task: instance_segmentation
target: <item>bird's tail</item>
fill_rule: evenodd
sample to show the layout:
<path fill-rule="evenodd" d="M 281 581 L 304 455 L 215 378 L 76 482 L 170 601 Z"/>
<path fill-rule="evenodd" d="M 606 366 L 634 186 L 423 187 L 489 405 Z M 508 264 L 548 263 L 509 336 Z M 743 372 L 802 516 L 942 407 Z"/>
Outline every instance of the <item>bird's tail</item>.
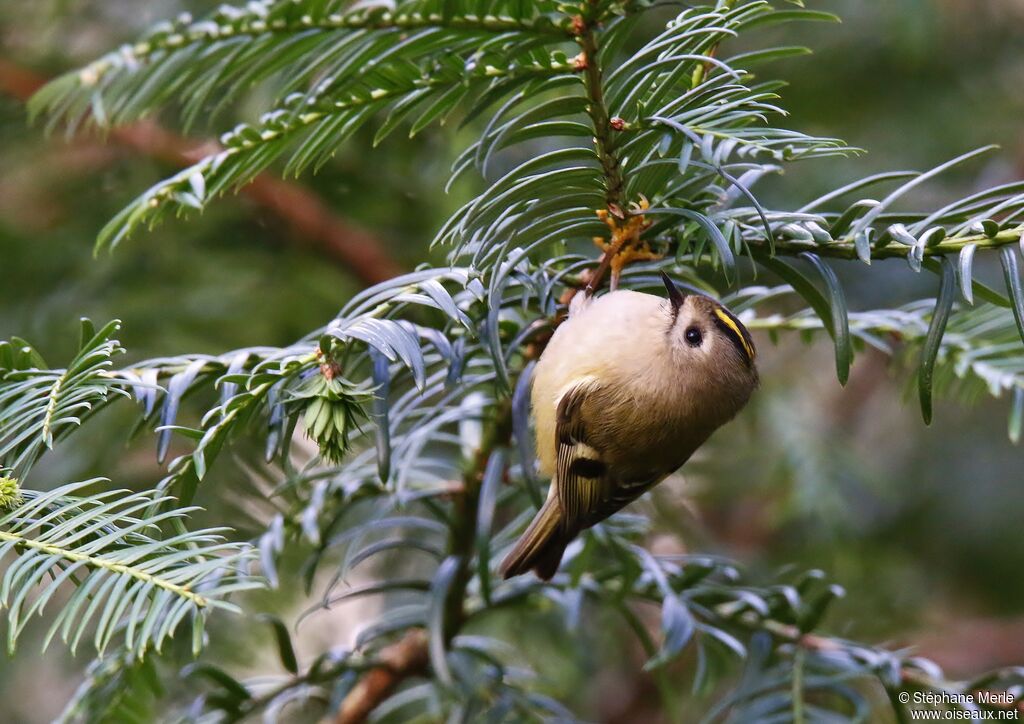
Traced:
<path fill-rule="evenodd" d="M 557 496 L 551 496 L 545 503 L 502 563 L 500 569 L 505 579 L 520 575 L 534 569 L 540 579 L 549 580 L 556 572 L 569 539 L 562 530 L 560 509 Z"/>

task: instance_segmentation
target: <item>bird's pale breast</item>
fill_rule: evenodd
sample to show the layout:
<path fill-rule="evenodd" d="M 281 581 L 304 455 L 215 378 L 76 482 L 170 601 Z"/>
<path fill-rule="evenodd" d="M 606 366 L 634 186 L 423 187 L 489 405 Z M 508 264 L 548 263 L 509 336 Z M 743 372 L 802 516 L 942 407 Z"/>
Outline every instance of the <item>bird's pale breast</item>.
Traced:
<path fill-rule="evenodd" d="M 537 434 L 537 450 L 543 474 L 551 476 L 554 472 L 556 441 L 556 412 L 559 399 L 569 389 L 588 382 L 602 391 L 584 405 L 585 425 L 594 445 L 600 447 L 608 464 L 625 474 L 627 468 L 676 468 L 707 435 L 684 430 L 688 406 L 683 381 L 665 377 L 679 376 L 666 351 L 665 336 L 670 318 L 665 299 L 631 291 L 619 291 L 600 297 L 562 324 L 553 336 L 536 368 L 532 396 Z"/>

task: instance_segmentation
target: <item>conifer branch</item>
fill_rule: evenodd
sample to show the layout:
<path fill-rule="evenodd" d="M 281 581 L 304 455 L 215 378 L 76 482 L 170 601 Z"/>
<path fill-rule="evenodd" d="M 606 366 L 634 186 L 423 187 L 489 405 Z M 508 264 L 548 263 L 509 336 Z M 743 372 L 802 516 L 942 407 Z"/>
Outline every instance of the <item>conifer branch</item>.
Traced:
<path fill-rule="evenodd" d="M 79 81 L 85 88 L 100 85 L 111 72 L 145 63 L 158 54 L 237 39 L 253 39 L 265 35 L 286 36 L 313 31 L 410 31 L 420 29 L 443 29 L 502 34 L 509 33 L 531 33 L 554 38 L 570 39 L 572 35 L 567 23 L 552 20 L 548 16 L 526 19 L 504 16 L 464 14 L 446 16 L 440 13 L 394 12 L 378 7 L 365 10 L 329 13 L 315 18 L 307 13 L 269 19 L 265 13 L 243 13 L 225 22 L 206 20 L 195 22 L 187 14 L 178 27 L 167 28 L 145 40 L 124 47 L 87 65 L 77 72 Z"/>
<path fill-rule="evenodd" d="M 573 22 L 581 52 L 576 61 L 578 67 L 582 67 L 587 97 L 587 110 L 594 132 L 594 142 L 604 175 L 606 207 L 621 217 L 624 202 L 622 195 L 625 184 L 622 169 L 622 163 L 615 150 L 614 129 L 604 97 L 603 76 L 599 53 L 598 28 L 600 5 L 599 0 L 587 0 L 587 15 L 575 17 Z"/>
<path fill-rule="evenodd" d="M 198 607 L 206 607 L 208 603 L 207 599 L 184 586 L 148 572 L 139 567 L 125 564 L 100 557 L 81 553 L 75 550 L 37 540 L 21 535 L 0 530 L 0 541 L 11 543 L 17 549 L 32 549 L 46 555 L 62 559 L 73 564 L 84 564 L 90 567 L 106 570 L 111 573 L 135 579 L 144 584 L 163 589 L 174 595 L 188 600 Z"/>
<path fill-rule="evenodd" d="M 798 719 L 863 711 L 877 703 L 858 690 L 881 681 L 899 716 L 897 693 L 906 687 L 967 691 L 971 682 L 951 682 L 930 662 L 821 633 L 825 614 L 842 591 L 814 570 L 758 586 L 717 556 L 651 554 L 646 516 L 619 514 L 583 533 L 552 580 L 498 580 L 494 555 L 512 543 L 539 501 L 530 431 L 530 370 L 570 295 L 637 259 L 622 275 L 626 287 L 650 291 L 662 270 L 727 304 L 751 328 L 831 337 L 839 381 L 846 382 L 855 351 L 866 345 L 915 360 L 922 410 L 930 420 L 932 379 L 1014 395 L 1009 434 L 1019 436 L 1024 414 L 1024 297 L 1014 245 L 1024 227 L 1024 181 L 978 192 L 928 214 L 899 211 L 905 193 L 981 152 L 971 152 L 924 173 L 900 172 L 866 177 L 794 210 L 767 210 L 750 189 L 795 160 L 849 154 L 843 142 L 779 128 L 778 85 L 757 79 L 741 64 L 789 54 L 785 48 L 719 59 L 720 42 L 751 27 L 826 15 L 758 0 L 720 0 L 711 7 L 682 9 L 658 31 L 620 16 L 647 9 L 647 3 L 400 0 L 391 8 L 352 9 L 339 0 L 267 0 L 157 27 L 139 42 L 58 80 L 37 96 L 35 108 L 57 121 L 118 124 L 169 105 L 181 105 L 186 122 L 261 84 L 278 92 L 259 120 L 224 133 L 222 144 L 140 198 L 107 225 L 101 247 L 168 213 L 198 208 L 285 157 L 292 172 L 323 164 L 356 129 L 379 120 L 374 142 L 403 127 L 413 134 L 458 112 L 479 136 L 457 159 L 454 176 L 476 168 L 486 187 L 451 217 L 436 237 L 451 248 L 446 267 L 424 269 L 377 284 L 355 296 L 334 318 L 287 349 L 244 349 L 218 356 L 184 355 L 114 371 L 104 355 L 80 380 L 91 411 L 106 403 L 107 388 L 132 393 L 143 406 L 142 423 L 157 426 L 160 460 L 175 430 L 195 445 L 170 465 L 164 483 L 189 500 L 215 457 L 243 432 L 259 439 L 279 485 L 267 499 L 275 509 L 257 544 L 266 577 L 277 582 L 277 565 L 311 549 L 303 571 L 310 586 L 328 566 L 331 579 L 310 612 L 357 597 L 402 592 L 356 636 L 353 653 L 324 652 L 301 674 L 287 625 L 278 620 L 274 635 L 286 675 L 242 682 L 219 670 L 194 711 L 235 719 L 306 700 L 342 702 L 326 714 L 342 724 L 384 714 L 382 707 L 415 704 L 471 714 L 484 705 L 524 719 L 573 717 L 522 675 L 507 641 L 468 630 L 477 617 L 511 606 L 556 608 L 571 619 L 587 599 L 621 613 L 650 656 L 645 669 L 659 671 L 690 647 L 701 661 L 694 689 L 708 689 L 732 651 L 755 685 L 721 693 L 713 709 L 751 722 L 782 707 Z M 827 259 L 897 259 L 941 275 L 939 298 L 876 311 L 849 311 L 842 283 Z M 7 447 L 33 463 L 51 418 L 42 393 L 64 386 L 62 371 L 48 369 L 22 340 L 0 343 L 1 392 L 23 427 Z M 380 567 L 377 580 L 339 592 L 352 568 L 389 551 L 428 556 L 408 577 Z M 973 252 L 999 248 L 1007 297 L 972 279 Z M 198 389 L 221 394 L 194 429 L 178 421 L 184 396 Z M 308 465 L 295 466 L 288 445 L 303 429 L 320 451 Z M 785 282 L 772 288 L 740 283 L 744 258 Z M 865 197 L 838 210 L 839 202 L 865 188 L 898 182 L 879 202 Z M 569 251 L 612 232 L 601 261 Z M 661 635 L 649 632 L 634 608 L 660 605 Z M 1018 680 L 1001 672 L 984 685 L 1009 690 Z M 57 551 L 20 546 L 42 564 Z M 797 304 L 789 315 L 772 304 L 783 294 Z M 518 145 L 509 168 L 495 155 Z M 148 517 L 171 505 L 144 500 Z M 573 41 L 581 52 L 571 60 L 561 51 Z"/>
<path fill-rule="evenodd" d="M 933 244 L 925 244 L 922 249 L 923 257 L 940 257 L 961 252 L 965 247 L 974 246 L 980 249 L 996 249 L 1009 245 L 1020 243 L 1024 237 L 1024 227 L 1013 226 L 1013 228 L 1003 229 L 992 234 L 980 233 L 946 238 Z M 822 257 L 846 260 L 857 260 L 861 258 L 853 241 L 839 240 L 819 244 L 811 240 L 779 239 L 775 243 L 775 255 L 797 257 L 801 254 L 811 252 Z M 889 259 L 906 258 L 911 248 L 894 240 L 890 240 L 885 246 L 876 247 L 871 250 L 871 259 Z"/>

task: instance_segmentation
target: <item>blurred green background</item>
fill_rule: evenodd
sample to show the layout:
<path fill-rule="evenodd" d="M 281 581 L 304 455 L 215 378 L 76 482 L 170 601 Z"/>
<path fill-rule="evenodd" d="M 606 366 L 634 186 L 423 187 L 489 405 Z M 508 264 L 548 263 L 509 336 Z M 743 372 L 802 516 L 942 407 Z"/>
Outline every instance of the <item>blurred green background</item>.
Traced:
<path fill-rule="evenodd" d="M 906 399 L 907 376 L 878 354 L 861 354 L 845 390 L 836 383 L 827 345 L 804 345 L 794 334 L 775 346 L 761 338 L 763 385 L 751 410 L 717 436 L 686 469 L 686 487 L 658 490 L 651 501 L 665 530 L 677 530 L 687 545 L 733 556 L 767 579 L 787 564 L 821 568 L 851 592 L 834 610 L 832 622 L 850 622 L 837 633 L 875 642 L 914 646 L 956 675 L 1024 661 L 1024 539 L 1019 530 L 1024 501 L 1024 452 L 1006 440 L 1006 401 L 940 402 L 931 428 Z M 110 138 L 45 136 L 39 124 L 30 126 L 20 95 L 34 73 L 45 78 L 81 64 L 131 38 L 150 23 L 186 10 L 201 14 L 215 3 L 168 0 L 2 0 L 0 11 L 0 336 L 29 338 L 54 365 L 63 364 L 73 348 L 78 317 L 125 320 L 122 339 L 134 358 L 287 343 L 328 320 L 363 282 L 335 257 L 311 247 L 285 219 L 243 195 L 214 204 L 201 218 L 172 222 L 129 240 L 111 256 L 92 257 L 92 240 L 107 218 L 173 167 Z M 775 205 L 794 205 L 874 169 L 926 168 L 977 146 L 996 142 L 1002 149 L 948 177 L 916 201 L 929 207 L 980 187 L 1024 177 L 1024 0 L 837 0 L 807 4 L 842 15 L 843 24 L 796 25 L 744 39 L 745 44 L 810 45 L 815 55 L 781 62 L 760 71 L 791 82 L 783 101 L 795 129 L 842 138 L 870 153 L 846 160 L 815 161 L 762 183 L 758 193 Z M 455 129 L 433 129 L 409 142 L 396 136 L 373 151 L 369 132 L 340 149 L 334 162 L 297 183 L 328 206 L 341 222 L 369 232 L 396 263 L 408 269 L 427 259 L 427 244 L 442 221 L 473 191 L 473 179 L 446 196 L 442 190 L 450 163 L 465 141 Z M 131 415 L 125 410 L 110 413 L 77 444 L 39 467 L 34 485 L 111 473 L 123 485 L 150 485 L 160 477 L 148 437 L 126 446 Z M 4 722 L 44 722 L 59 711 L 88 655 L 71 659 L 58 646 L 41 658 L 0 659 L 0 693 Z M 927 279 L 894 262 L 870 268 L 839 265 L 853 310 L 893 304 L 933 294 Z M 627 656 L 622 671 L 598 673 L 578 696 L 609 721 L 644 721 L 644 686 Z M 190 134 L 207 138 L 256 113 L 256 99 Z M 247 485 L 242 475 L 225 474 L 220 493 L 207 493 L 204 505 L 223 510 L 232 485 Z M 326 626 L 314 632 L 323 647 L 339 631 Z M 171 111 L 158 120 L 175 129 Z M 622 644 L 597 640 L 602 651 Z"/>

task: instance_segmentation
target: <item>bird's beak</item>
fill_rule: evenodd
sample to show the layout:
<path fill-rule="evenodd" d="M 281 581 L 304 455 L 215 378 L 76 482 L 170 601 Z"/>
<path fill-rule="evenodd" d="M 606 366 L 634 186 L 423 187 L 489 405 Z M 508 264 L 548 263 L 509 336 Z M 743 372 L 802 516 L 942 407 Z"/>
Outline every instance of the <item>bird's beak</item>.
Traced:
<path fill-rule="evenodd" d="M 681 292 L 669 276 L 662 270 L 661 276 L 668 293 L 668 297 L 676 313 L 683 305 L 687 295 Z"/>

